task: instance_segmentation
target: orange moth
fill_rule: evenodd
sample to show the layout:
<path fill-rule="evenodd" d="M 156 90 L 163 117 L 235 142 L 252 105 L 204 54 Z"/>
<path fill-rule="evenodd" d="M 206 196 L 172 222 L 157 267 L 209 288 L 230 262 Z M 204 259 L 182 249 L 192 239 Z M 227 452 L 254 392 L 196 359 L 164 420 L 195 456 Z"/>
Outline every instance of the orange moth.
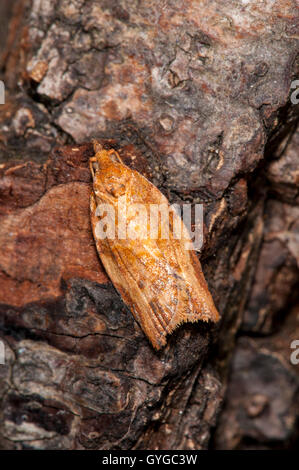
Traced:
<path fill-rule="evenodd" d="M 158 350 L 166 344 L 166 338 L 176 327 L 184 322 L 195 322 L 199 320 L 217 322 L 219 316 L 203 274 L 200 263 L 194 251 L 190 249 L 191 243 L 190 235 L 181 218 L 171 207 L 165 196 L 150 182 L 138 172 L 124 165 L 118 153 L 114 150 L 105 150 L 98 142 L 94 141 L 95 154 L 90 160 L 90 168 L 93 180 L 93 186 L 90 203 L 92 229 L 98 253 L 107 273 L 115 287 L 154 347 Z M 167 208 L 170 217 L 163 217 L 156 209 Z"/>

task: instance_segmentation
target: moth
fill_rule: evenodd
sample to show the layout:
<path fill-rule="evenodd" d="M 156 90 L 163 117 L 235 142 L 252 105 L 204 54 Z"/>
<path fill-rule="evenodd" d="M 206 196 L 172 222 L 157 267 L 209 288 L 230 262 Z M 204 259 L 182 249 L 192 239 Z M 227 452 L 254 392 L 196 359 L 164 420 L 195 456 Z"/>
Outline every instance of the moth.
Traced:
<path fill-rule="evenodd" d="M 215 306 L 203 274 L 200 263 L 194 250 L 190 249 L 191 237 L 181 218 L 171 207 L 166 197 L 147 179 L 137 171 L 131 169 L 123 163 L 117 151 L 113 149 L 105 150 L 97 141 L 93 141 L 95 155 L 89 160 L 93 183 L 90 201 L 91 225 L 98 254 L 110 279 L 155 349 L 160 350 L 166 343 L 166 338 L 176 327 L 184 322 L 210 321 L 218 322 L 219 314 Z M 171 215 L 167 218 L 154 211 L 155 207 L 167 209 Z"/>

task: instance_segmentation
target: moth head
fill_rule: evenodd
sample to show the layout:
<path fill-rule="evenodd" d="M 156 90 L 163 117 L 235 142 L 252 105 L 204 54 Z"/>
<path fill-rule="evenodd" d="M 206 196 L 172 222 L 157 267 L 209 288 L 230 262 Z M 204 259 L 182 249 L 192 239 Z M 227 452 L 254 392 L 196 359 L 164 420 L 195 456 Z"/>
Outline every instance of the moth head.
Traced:
<path fill-rule="evenodd" d="M 123 163 L 117 151 L 112 149 L 108 150 L 104 149 L 98 142 L 94 141 L 94 147 L 95 155 L 90 160 L 90 168 L 93 179 L 93 184 L 95 195 L 112 198 L 115 200 L 126 193 L 126 186 L 130 179 L 130 175 L 128 173 L 128 168 Z"/>
<path fill-rule="evenodd" d="M 95 156 L 90 159 L 90 169 L 93 177 L 94 179 L 95 175 L 98 171 L 102 171 L 109 167 L 112 164 L 116 163 L 120 163 L 120 161 L 117 156 L 116 152 L 111 153 L 115 151 L 100 150 L 102 151 L 97 152 Z"/>
<path fill-rule="evenodd" d="M 96 175 L 105 172 L 109 169 L 119 166 L 119 164 L 124 165 L 118 153 L 114 149 L 108 150 L 104 149 L 97 144 L 96 148 L 97 150 L 94 156 L 90 158 L 90 169 L 92 176 L 93 180 L 95 180 Z"/>

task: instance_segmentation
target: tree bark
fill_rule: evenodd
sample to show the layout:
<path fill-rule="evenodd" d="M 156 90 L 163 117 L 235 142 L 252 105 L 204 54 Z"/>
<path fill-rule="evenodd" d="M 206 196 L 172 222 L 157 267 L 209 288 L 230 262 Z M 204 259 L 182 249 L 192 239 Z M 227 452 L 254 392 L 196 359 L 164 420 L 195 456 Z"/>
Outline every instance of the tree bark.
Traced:
<path fill-rule="evenodd" d="M 298 366 L 290 363 L 291 342 L 299 338 L 298 311 L 299 216 L 298 141 L 298 112 L 293 84 L 298 74 L 298 13 L 295 0 L 241 2 L 214 0 L 163 1 L 99 0 L 15 0 L 0 71 L 6 88 L 6 104 L 0 106 L 0 283 L 0 336 L 5 345 L 5 364 L 0 366 L 1 427 L 0 447 L 8 449 L 115 449 L 292 448 L 298 438 Z M 92 154 L 91 138 L 118 149 L 125 162 L 149 178 L 172 202 L 201 203 L 204 207 L 204 243 L 200 255 L 204 273 L 222 318 L 220 324 L 185 324 L 169 337 L 165 350 L 155 352 L 108 279 L 96 253 L 89 221 L 90 174 L 87 161 Z"/>

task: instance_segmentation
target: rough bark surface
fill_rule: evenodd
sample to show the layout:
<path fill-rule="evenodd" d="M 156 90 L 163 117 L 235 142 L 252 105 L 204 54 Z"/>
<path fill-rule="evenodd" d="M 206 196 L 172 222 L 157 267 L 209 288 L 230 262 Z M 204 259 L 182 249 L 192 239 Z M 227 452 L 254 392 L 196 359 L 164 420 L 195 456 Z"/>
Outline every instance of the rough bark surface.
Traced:
<path fill-rule="evenodd" d="M 290 98 L 292 83 L 298 75 L 298 11 L 295 0 L 238 1 L 206 0 L 168 1 L 97 0 L 16 0 L 2 56 L 2 78 L 6 86 L 6 104 L 0 106 L 0 335 L 6 349 L 6 365 L 0 365 L 1 432 L 0 447 L 22 449 L 112 449 L 291 448 L 298 438 L 298 366 L 290 364 L 291 341 L 299 338 L 298 311 L 298 281 L 299 245 L 298 108 Z M 97 257 L 89 221 L 90 176 L 88 166 L 92 136 L 119 149 L 124 161 L 148 177 L 173 202 L 204 203 L 204 244 L 200 257 L 207 280 L 222 319 L 219 325 L 183 325 L 169 339 L 166 349 L 155 352 L 111 285 Z"/>

